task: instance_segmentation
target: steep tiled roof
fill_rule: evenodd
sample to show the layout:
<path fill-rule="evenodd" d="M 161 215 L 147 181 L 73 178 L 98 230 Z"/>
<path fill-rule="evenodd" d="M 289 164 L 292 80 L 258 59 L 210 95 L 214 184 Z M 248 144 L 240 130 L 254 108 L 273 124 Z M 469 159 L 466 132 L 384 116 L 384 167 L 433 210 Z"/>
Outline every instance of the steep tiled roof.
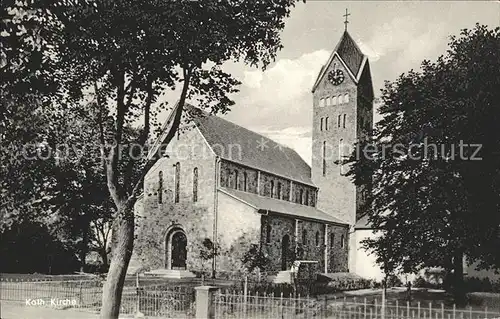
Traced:
<path fill-rule="evenodd" d="M 314 207 L 302 205 L 282 200 L 275 199 L 254 194 L 227 188 L 220 188 L 221 191 L 259 210 L 264 210 L 280 214 L 283 214 L 291 216 L 322 221 L 337 224 L 347 225 L 347 223 L 320 210 Z"/>
<path fill-rule="evenodd" d="M 324 77 L 329 65 L 331 64 L 335 56 L 337 55 L 348 70 L 351 77 L 356 84 L 361 74 L 362 69 L 364 66 L 364 61 L 367 61 L 367 57 L 364 55 L 350 35 L 346 30 L 342 36 L 339 42 L 331 54 L 326 64 L 322 66 L 320 71 L 313 86 L 312 91 L 313 93 L 315 91 L 321 80 Z"/>
<path fill-rule="evenodd" d="M 290 148 L 277 143 L 269 138 L 221 118 L 204 112 L 190 105 L 186 108 L 202 134 L 215 153 L 222 158 L 264 171 L 292 179 L 293 180 L 311 185 L 313 185 L 311 178 L 311 168 L 295 151 Z"/>
<path fill-rule="evenodd" d="M 364 56 L 360 49 L 352 38 L 347 31 L 345 31 L 340 41 L 335 50 L 346 64 L 354 75 L 357 76 L 361 66 Z"/>

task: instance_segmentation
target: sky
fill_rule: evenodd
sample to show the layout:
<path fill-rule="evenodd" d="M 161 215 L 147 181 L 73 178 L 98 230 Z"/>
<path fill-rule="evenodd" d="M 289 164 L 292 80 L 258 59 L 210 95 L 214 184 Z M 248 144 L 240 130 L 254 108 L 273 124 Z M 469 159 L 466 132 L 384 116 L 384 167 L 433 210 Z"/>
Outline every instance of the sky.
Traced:
<path fill-rule="evenodd" d="M 311 158 L 312 104 L 312 85 L 321 67 L 327 60 L 340 38 L 344 30 L 344 16 L 346 8 L 350 12 L 348 31 L 361 49 L 369 57 L 375 93 L 378 97 L 385 80 L 394 81 L 399 75 L 412 69 L 419 69 L 421 62 L 426 59 L 435 60 L 446 51 L 450 35 L 458 35 L 462 28 L 472 29 L 477 22 L 493 28 L 500 25 L 500 1 L 443 1 L 439 2 L 379 1 L 349 1 L 307 0 L 306 4 L 298 2 L 286 21 L 282 36 L 283 49 L 278 53 L 276 61 L 263 71 L 240 64 L 228 63 L 222 67 L 241 81 L 240 92 L 233 96 L 236 103 L 224 118 L 252 130 L 267 136 L 294 149 L 309 163 Z M 375 122 L 380 118 L 375 110 Z"/>

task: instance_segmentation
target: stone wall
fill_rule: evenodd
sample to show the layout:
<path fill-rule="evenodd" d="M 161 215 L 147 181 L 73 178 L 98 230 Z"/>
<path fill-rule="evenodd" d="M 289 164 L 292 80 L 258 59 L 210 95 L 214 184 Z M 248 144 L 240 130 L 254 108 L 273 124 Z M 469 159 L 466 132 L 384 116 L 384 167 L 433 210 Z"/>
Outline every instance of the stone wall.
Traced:
<path fill-rule="evenodd" d="M 286 265 L 287 269 L 290 269 L 293 258 L 292 254 L 295 250 L 296 237 L 295 236 L 295 219 L 281 216 L 269 216 L 263 216 L 262 220 L 261 235 L 261 246 L 263 251 L 268 257 L 270 262 L 268 271 L 277 271 L 282 270 L 282 246 L 284 235 L 289 235 L 289 250 Z"/>
<path fill-rule="evenodd" d="M 246 191 L 248 192 L 257 194 L 257 186 L 258 174 L 257 170 L 241 165 L 228 161 L 222 159 L 220 166 L 220 185 L 223 187 L 232 188 L 240 190 L 245 191 L 245 173 L 246 175 Z M 238 185 L 236 185 L 236 181 L 238 181 Z"/>
<path fill-rule="evenodd" d="M 263 196 L 289 201 L 301 204 L 300 195 L 301 190 L 304 204 L 304 205 L 315 206 L 316 202 L 316 188 L 312 186 L 292 181 L 286 178 L 265 172 L 260 171 L 260 184 L 257 188 L 258 178 L 258 170 L 254 169 L 229 161 L 221 159 L 220 185 L 223 187 L 232 188 L 245 191 L 245 173 L 246 175 L 246 191 Z M 274 186 L 274 192 L 271 194 L 272 183 Z"/>
<path fill-rule="evenodd" d="M 261 216 L 254 208 L 228 195 L 222 191 L 218 191 L 218 209 L 217 218 L 218 240 L 220 247 L 220 256 L 217 257 L 217 263 L 216 268 L 218 272 L 227 273 L 232 273 L 233 277 L 244 270 L 244 266 L 241 261 L 244 254 L 249 250 L 251 245 L 259 245 L 260 236 Z"/>
<path fill-rule="evenodd" d="M 201 243 L 206 237 L 214 242 L 214 211 L 215 189 L 215 156 L 208 146 L 198 130 L 194 128 L 181 133 L 179 137 L 172 140 L 167 150 L 168 157 L 161 158 L 150 170 L 145 177 L 144 188 L 144 196 L 142 200 L 142 216 L 138 217 L 137 238 L 135 244 L 134 253 L 146 269 L 163 268 L 165 263 L 165 240 L 168 230 L 176 225 L 183 229 L 187 238 L 187 269 L 192 270 L 200 270 L 207 267 L 198 257 Z M 179 201 L 175 202 L 175 166 L 177 162 L 180 164 Z M 193 196 L 194 170 L 195 166 L 198 170 L 198 178 L 197 201 L 195 202 Z M 160 188 L 160 171 L 163 182 Z M 162 195 L 160 200 L 160 190 Z"/>
<path fill-rule="evenodd" d="M 262 250 L 266 253 L 270 261 L 269 271 L 278 271 L 282 269 L 282 240 L 285 235 L 289 235 L 289 242 L 292 253 L 288 256 L 287 269 L 289 269 L 293 260 L 314 260 L 319 262 L 318 269 L 324 273 L 325 247 L 325 223 L 306 220 L 299 220 L 297 224 L 295 218 L 277 215 L 270 215 L 262 217 L 261 239 Z M 328 225 L 327 230 L 327 236 L 328 272 L 344 272 L 348 270 L 348 226 Z M 344 245 L 342 248 L 340 243 L 342 235 L 344 236 Z M 334 235 L 334 241 L 332 246 L 330 243 L 332 232 Z M 306 230 L 305 243 L 303 240 L 303 231 Z M 316 232 L 318 235 L 318 244 L 316 244 Z M 271 226 L 269 233 L 267 226 Z M 269 234 L 271 239 L 267 239 Z"/>
<path fill-rule="evenodd" d="M 356 142 L 357 116 L 357 88 L 356 84 L 349 75 L 347 70 L 336 55 L 331 64 L 327 66 L 326 74 L 334 69 L 334 65 L 344 73 L 345 79 L 342 84 L 335 86 L 328 81 L 327 76 L 323 77 L 313 95 L 313 124 L 312 165 L 312 180 L 319 188 L 317 203 L 317 207 L 329 214 L 353 225 L 356 219 L 356 189 L 349 177 L 341 174 L 341 168 L 338 163 L 340 152 L 340 139 L 345 146 L 345 152 L 348 153 L 348 148 Z M 349 94 L 349 102 L 345 103 L 321 107 L 319 105 L 320 99 L 325 97 L 342 95 Z M 330 118 L 330 124 L 328 130 L 321 130 L 321 118 Z M 326 170 L 323 175 L 323 142 L 326 142 L 325 158 Z M 345 128 L 343 124 L 344 113 L 346 117 Z M 341 120 L 340 126 L 337 124 L 339 116 Z M 344 167 L 343 172 L 347 171 L 349 167 Z"/>

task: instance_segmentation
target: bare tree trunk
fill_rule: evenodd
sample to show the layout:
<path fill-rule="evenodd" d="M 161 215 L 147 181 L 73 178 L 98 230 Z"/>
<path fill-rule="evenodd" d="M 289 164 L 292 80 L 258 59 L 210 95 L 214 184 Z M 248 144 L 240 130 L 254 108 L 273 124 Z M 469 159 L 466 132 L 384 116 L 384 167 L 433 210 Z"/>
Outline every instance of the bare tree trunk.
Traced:
<path fill-rule="evenodd" d="M 101 319 L 117 319 L 120 311 L 122 293 L 126 276 L 127 269 L 132 255 L 134 234 L 134 216 L 133 207 L 130 205 L 124 205 L 124 211 L 121 212 L 119 222 L 116 228 L 118 233 L 116 237 L 116 245 L 113 250 L 113 255 L 105 283 L 103 288 L 102 305 L 100 316 Z"/>
<path fill-rule="evenodd" d="M 102 265 L 104 269 L 107 269 L 108 267 L 108 252 L 106 247 L 103 248 L 99 250 L 99 252 L 100 255 L 102 260 Z"/>

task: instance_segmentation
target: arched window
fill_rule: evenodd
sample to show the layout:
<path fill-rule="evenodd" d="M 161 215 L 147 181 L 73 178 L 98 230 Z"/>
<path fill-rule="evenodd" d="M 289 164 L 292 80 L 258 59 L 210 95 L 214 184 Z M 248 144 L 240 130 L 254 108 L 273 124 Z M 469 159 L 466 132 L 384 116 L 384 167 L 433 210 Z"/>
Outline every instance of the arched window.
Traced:
<path fill-rule="evenodd" d="M 330 106 L 331 104 L 331 97 L 327 97 L 326 100 L 325 104 L 327 105 L 325 106 Z"/>
<path fill-rule="evenodd" d="M 344 235 L 341 235 L 340 244 L 341 248 L 344 248 L 345 244 L 345 240 Z"/>
<path fill-rule="evenodd" d="M 323 98 L 322 97 L 319 101 L 319 105 L 320 107 L 324 107 L 325 105 L 325 99 Z"/>
<path fill-rule="evenodd" d="M 343 102 L 343 97 L 344 96 L 340 95 L 338 97 L 338 103 L 339 105 L 343 103 L 344 101 Z"/>
<path fill-rule="evenodd" d="M 326 141 L 323 142 L 322 159 L 322 171 L 324 177 L 326 174 Z"/>
<path fill-rule="evenodd" d="M 334 246 L 335 235 L 334 233 L 330 233 L 330 248 L 333 248 Z"/>
<path fill-rule="evenodd" d="M 320 244 L 320 236 L 319 231 L 316 231 L 315 236 L 315 240 L 316 246 L 319 246 Z"/>
<path fill-rule="evenodd" d="M 344 150 L 343 139 L 340 139 L 339 142 L 339 150 L 338 157 L 340 168 L 340 174 L 343 175 L 344 173 L 344 167 L 343 163 L 344 157 Z"/>
<path fill-rule="evenodd" d="M 235 170 L 235 189 L 238 190 L 239 188 L 239 171 L 237 170 Z"/>
<path fill-rule="evenodd" d="M 158 203 L 162 204 L 163 187 L 163 172 L 161 171 L 159 172 L 158 181 Z"/>
<path fill-rule="evenodd" d="M 177 203 L 179 202 L 180 190 L 180 164 L 178 161 L 175 165 L 175 193 L 174 202 Z"/>
<path fill-rule="evenodd" d="M 247 190 L 248 177 L 247 172 L 244 172 L 243 177 L 244 177 L 244 181 L 242 182 L 244 182 L 243 189 L 244 191 L 248 191 Z"/>
<path fill-rule="evenodd" d="M 307 230 L 305 229 L 303 229 L 302 234 L 302 243 L 303 245 L 307 245 Z"/>
<path fill-rule="evenodd" d="M 325 120 L 325 130 L 328 130 L 328 123 L 329 117 L 326 117 Z"/>
<path fill-rule="evenodd" d="M 335 95 L 332 99 L 332 105 L 337 105 L 337 98 Z"/>
<path fill-rule="evenodd" d="M 270 197 L 272 198 L 274 197 L 274 193 L 275 189 L 274 182 L 275 181 L 271 180 L 270 185 L 271 185 L 270 188 Z"/>
<path fill-rule="evenodd" d="M 344 103 L 348 103 L 349 101 L 349 94 L 347 93 L 345 94 L 344 95 Z"/>
<path fill-rule="evenodd" d="M 324 118 L 321 118 L 320 121 L 320 131 L 323 131 Z"/>
<path fill-rule="evenodd" d="M 197 202 L 198 200 L 198 169 L 196 166 L 193 170 L 193 202 Z"/>
<path fill-rule="evenodd" d="M 278 182 L 277 185 L 277 193 L 278 199 L 282 199 L 282 186 L 281 182 Z"/>
<path fill-rule="evenodd" d="M 271 234 L 272 228 L 270 224 L 269 223 L 266 227 L 266 243 L 270 243 L 271 241 Z"/>
<path fill-rule="evenodd" d="M 226 170 L 226 187 L 230 188 L 232 187 L 231 182 L 231 171 L 228 167 Z"/>

